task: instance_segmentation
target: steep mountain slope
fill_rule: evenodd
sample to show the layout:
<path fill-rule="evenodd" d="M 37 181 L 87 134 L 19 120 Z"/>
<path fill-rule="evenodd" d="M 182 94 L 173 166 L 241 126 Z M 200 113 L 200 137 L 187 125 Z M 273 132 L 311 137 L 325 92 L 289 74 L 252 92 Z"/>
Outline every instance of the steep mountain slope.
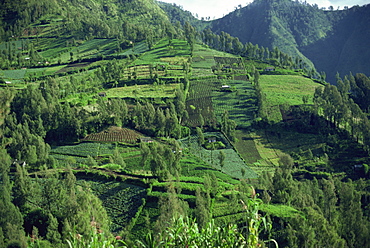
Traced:
<path fill-rule="evenodd" d="M 343 11 L 342 18 L 333 24 L 333 31 L 324 39 L 319 40 L 319 41 L 300 48 L 303 54 L 310 58 L 316 66 L 328 74 L 328 79 L 334 80 L 336 72 L 339 72 L 341 76 L 349 74 L 349 72 L 356 73 L 364 73 L 370 76 L 370 51 L 368 48 L 368 42 L 370 39 L 370 32 L 369 28 L 370 22 L 370 5 L 360 7 L 355 7 L 347 11 Z"/>
<path fill-rule="evenodd" d="M 311 64 L 309 60 L 299 51 L 299 45 L 308 43 L 312 40 L 316 40 L 323 36 L 330 27 L 330 23 L 325 16 L 320 15 L 319 11 L 313 11 L 313 7 L 300 4 L 289 0 L 267 1 L 258 0 L 241 9 L 236 10 L 223 18 L 212 22 L 212 30 L 216 32 L 224 31 L 229 33 L 233 36 L 238 37 L 243 43 L 250 42 L 272 48 L 277 47 L 284 52 L 296 57 L 303 59 L 307 64 Z M 313 26 L 320 27 L 314 32 L 311 31 Z"/>
<path fill-rule="evenodd" d="M 364 42 L 370 37 L 366 28 L 369 24 L 370 10 L 368 6 L 360 7 L 355 7 L 348 10 L 338 11 L 323 11 L 316 5 L 303 4 L 296 1 L 286 0 L 255 0 L 253 3 L 241 9 L 236 10 L 223 18 L 212 22 L 212 30 L 216 32 L 227 32 L 234 36 L 238 37 L 243 43 L 250 42 L 272 48 L 276 46 L 284 52 L 302 59 L 307 63 L 312 60 L 319 71 L 326 71 L 328 78 L 333 83 L 337 70 L 342 74 L 348 74 L 349 71 L 356 72 L 370 73 L 366 52 L 363 51 L 365 46 Z"/>

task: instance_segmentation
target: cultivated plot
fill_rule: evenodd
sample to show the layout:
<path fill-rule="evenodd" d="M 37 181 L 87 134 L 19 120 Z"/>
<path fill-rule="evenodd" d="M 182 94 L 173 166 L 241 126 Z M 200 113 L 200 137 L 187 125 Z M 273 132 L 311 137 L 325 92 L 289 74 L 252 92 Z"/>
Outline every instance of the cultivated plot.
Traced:
<path fill-rule="evenodd" d="M 205 149 L 204 147 L 199 144 L 198 137 L 195 135 L 191 136 L 188 138 L 180 140 L 183 147 L 189 149 L 189 152 L 198 157 L 208 164 L 214 168 L 219 170 L 235 178 L 258 178 L 257 174 L 251 169 L 249 168 L 239 155 L 232 147 L 227 141 L 225 137 L 221 133 L 215 132 L 210 133 L 204 133 L 205 137 L 209 136 L 216 137 L 226 143 L 226 148 L 222 149 L 212 150 Z M 225 157 L 224 162 L 221 161 L 221 153 L 224 153 Z"/>

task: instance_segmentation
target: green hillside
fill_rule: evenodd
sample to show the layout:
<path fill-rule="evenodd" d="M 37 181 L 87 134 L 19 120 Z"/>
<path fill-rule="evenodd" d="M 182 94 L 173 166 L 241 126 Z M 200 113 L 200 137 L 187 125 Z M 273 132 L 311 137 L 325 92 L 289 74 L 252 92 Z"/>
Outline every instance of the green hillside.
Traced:
<path fill-rule="evenodd" d="M 366 97 L 370 91 L 370 79 L 364 74 L 349 75 L 341 79 L 338 75 L 338 87 L 325 83 L 325 72 L 319 76 L 299 52 L 301 47 L 309 48 L 324 39 L 330 39 L 336 27 L 330 24 L 346 20 L 345 14 L 339 18 L 334 11 L 328 13 L 306 4 L 284 0 L 257 1 L 229 15 L 254 22 L 254 27 L 238 24 L 229 29 L 231 33 L 245 26 L 246 35 L 254 38 L 256 43 L 246 42 L 225 32 L 215 33 L 205 27 L 213 23 L 198 20 L 176 6 L 149 0 L 84 0 L 42 1 L 2 1 L 0 36 L 0 214 L 0 247 L 113 247 L 292 247 L 367 247 L 369 230 L 370 148 L 370 102 Z M 267 34 L 269 42 L 257 41 Z M 318 26 L 316 30 L 307 30 L 310 25 Z M 271 42 L 282 49 L 270 47 Z M 287 9 L 296 8 L 289 15 Z M 261 19 L 266 10 L 270 14 Z"/>
<path fill-rule="evenodd" d="M 146 35 L 148 30 L 153 30 L 153 27 L 161 26 L 161 29 L 171 29 L 167 15 L 160 9 L 156 1 L 150 0 L 126 1 L 66 1 L 43 1 L 18 1 L 17 3 L 10 1 L 5 1 L 0 16 L 3 24 L 1 33 L 3 39 L 7 37 L 15 36 L 17 37 L 26 35 L 51 36 L 72 35 L 79 38 L 95 37 L 104 38 L 122 37 L 122 32 L 132 40 L 141 39 Z"/>

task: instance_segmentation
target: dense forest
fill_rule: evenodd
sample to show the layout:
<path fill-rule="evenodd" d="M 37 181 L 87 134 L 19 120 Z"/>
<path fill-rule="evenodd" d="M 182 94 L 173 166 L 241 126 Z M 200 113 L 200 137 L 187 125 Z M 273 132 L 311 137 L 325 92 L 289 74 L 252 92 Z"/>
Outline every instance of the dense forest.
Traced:
<path fill-rule="evenodd" d="M 364 67 L 349 67 L 348 61 L 366 66 L 366 50 L 359 57 L 350 44 L 361 44 L 368 19 L 367 6 L 341 10 L 321 10 L 315 5 L 285 0 L 258 0 L 218 20 L 199 20 L 181 7 L 152 0 L 120 0 L 16 1 L 0 0 L 0 247 L 293 247 L 369 247 L 368 236 L 370 229 L 370 174 L 369 170 L 370 134 L 370 80 Z M 312 56 L 327 48 L 336 37 L 343 37 L 328 53 L 354 54 L 349 60 L 335 57 L 321 58 Z M 350 27 L 354 28 L 352 35 L 348 35 Z"/>

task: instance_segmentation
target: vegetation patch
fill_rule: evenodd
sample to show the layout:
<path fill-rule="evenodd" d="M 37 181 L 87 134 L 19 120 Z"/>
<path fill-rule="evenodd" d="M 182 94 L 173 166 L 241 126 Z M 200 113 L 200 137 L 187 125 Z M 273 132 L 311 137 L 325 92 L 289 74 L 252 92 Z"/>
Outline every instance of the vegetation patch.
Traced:
<path fill-rule="evenodd" d="M 101 132 L 87 135 L 83 140 L 84 141 L 108 142 L 120 142 L 129 143 L 133 144 L 138 142 L 141 137 L 143 137 L 143 134 L 131 129 L 113 126 Z"/>
<path fill-rule="evenodd" d="M 264 204 L 263 203 L 260 207 L 261 211 L 276 217 L 283 218 L 293 218 L 299 216 L 303 217 L 304 216 L 303 213 L 294 208 L 290 206 L 284 205 Z"/>
<path fill-rule="evenodd" d="M 91 143 L 93 142 L 84 142 L 76 145 L 72 145 L 60 146 L 52 148 L 51 153 L 52 154 L 58 154 L 74 156 L 86 157 L 89 156 L 95 157 L 112 154 L 116 146 L 113 144 Z"/>
<path fill-rule="evenodd" d="M 261 132 L 255 133 L 254 132 L 250 133 L 251 137 L 253 140 L 255 144 L 255 146 L 262 159 L 262 162 L 261 160 L 257 161 L 255 165 L 269 165 L 269 166 L 273 165 L 278 166 L 279 157 L 279 151 L 275 150 L 270 144 L 266 137 L 265 138 L 264 134 L 262 130 Z"/>
<path fill-rule="evenodd" d="M 178 57 L 182 58 L 186 57 L 190 57 L 191 52 L 190 51 L 190 47 L 185 40 L 174 39 L 168 40 L 170 39 L 161 39 L 153 48 L 153 49 L 146 52 L 138 59 L 135 62 L 136 65 L 154 63 L 161 63 L 176 64 L 179 59 L 175 57 Z M 162 61 L 163 58 L 168 58 L 164 60 L 167 62 Z M 171 57 L 173 58 L 173 60 L 167 59 Z"/>
<path fill-rule="evenodd" d="M 235 150 L 231 148 L 227 149 L 215 150 L 208 150 L 199 144 L 198 136 L 193 135 L 188 138 L 180 140 L 183 147 L 187 148 L 190 152 L 201 159 L 209 165 L 216 169 L 221 171 L 232 177 L 237 178 L 257 178 L 257 174 L 253 170 L 248 167 Z M 223 137 L 222 140 L 226 140 L 221 133 L 205 133 L 205 136 L 218 136 Z M 224 161 L 222 161 L 221 156 L 221 152 L 224 153 L 225 157 Z M 230 143 L 225 145 L 231 147 Z"/>
<path fill-rule="evenodd" d="M 179 87 L 179 84 L 171 83 L 170 84 L 160 85 L 154 85 L 150 84 L 142 85 L 137 85 L 111 88 L 106 90 L 106 96 L 109 98 L 134 98 L 132 99 L 141 98 L 174 98 L 176 89 Z"/>
<path fill-rule="evenodd" d="M 251 83 L 246 81 L 227 80 L 223 82 L 223 86 L 228 86 L 232 90 L 226 90 L 221 87 L 216 91 L 212 91 L 212 101 L 215 112 L 219 122 L 221 121 L 221 117 L 224 112 L 227 111 L 229 112 L 230 119 L 234 120 L 239 128 L 245 128 L 249 127 L 256 116 L 257 107 L 256 103 L 257 101 L 257 97 L 254 89 Z"/>
<path fill-rule="evenodd" d="M 129 184 L 122 182 L 111 180 L 100 180 L 87 177 L 79 176 L 76 184 L 86 187 L 91 188 L 92 192 L 99 197 L 109 216 L 112 224 L 110 226 L 110 231 L 116 233 L 124 229 L 130 222 L 142 204 L 145 204 L 142 199 L 146 197 L 146 189 L 135 185 Z"/>
<path fill-rule="evenodd" d="M 198 80 L 192 80 L 190 83 L 189 95 L 186 103 L 187 107 L 187 111 L 189 115 L 187 122 L 193 127 L 202 125 L 202 119 L 204 123 L 213 125 L 216 123 L 212 101 L 212 91 L 219 89 L 221 86 L 221 82 L 216 79 L 212 79 Z"/>
<path fill-rule="evenodd" d="M 256 147 L 256 145 L 253 139 L 249 133 L 247 131 L 243 130 L 236 130 L 236 133 L 235 133 L 237 141 L 234 144 L 236 150 L 240 153 L 243 158 L 248 164 L 252 164 L 262 159 Z"/>

